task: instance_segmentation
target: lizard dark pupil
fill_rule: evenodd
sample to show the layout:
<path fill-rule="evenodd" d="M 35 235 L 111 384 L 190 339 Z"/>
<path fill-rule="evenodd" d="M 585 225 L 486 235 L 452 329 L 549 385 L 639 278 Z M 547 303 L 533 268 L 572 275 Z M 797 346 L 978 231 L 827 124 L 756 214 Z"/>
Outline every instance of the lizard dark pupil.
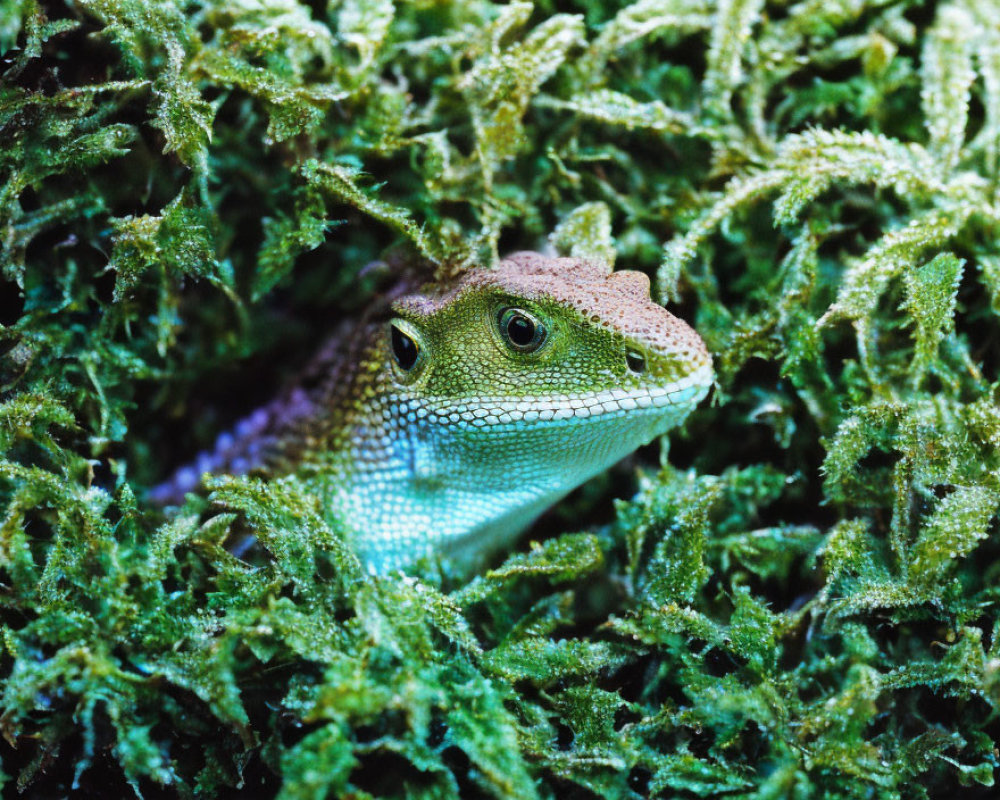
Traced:
<path fill-rule="evenodd" d="M 405 371 L 411 370 L 417 362 L 419 351 L 415 341 L 394 324 L 390 326 L 391 347 L 393 355 L 399 367 Z"/>
<path fill-rule="evenodd" d="M 508 308 L 501 311 L 499 317 L 499 323 L 500 331 L 504 339 L 513 350 L 520 352 L 533 352 L 541 346 L 545 339 L 546 333 L 544 327 L 532 316 L 528 312 L 524 312 L 517 309 Z"/>
<path fill-rule="evenodd" d="M 535 325 L 529 320 L 522 316 L 514 316 L 508 321 L 507 330 L 508 335 L 512 342 L 517 345 L 523 347 L 530 345 L 534 337 L 535 331 Z"/>

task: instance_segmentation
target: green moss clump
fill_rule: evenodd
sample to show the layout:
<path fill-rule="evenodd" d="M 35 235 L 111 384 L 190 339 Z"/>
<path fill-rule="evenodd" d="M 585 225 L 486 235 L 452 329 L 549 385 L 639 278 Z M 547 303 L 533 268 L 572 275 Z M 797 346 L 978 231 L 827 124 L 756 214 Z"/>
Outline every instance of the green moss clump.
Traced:
<path fill-rule="evenodd" d="M 909 798 L 990 796 L 998 762 L 1000 370 L 1000 8 L 993 2 L 698 0 L 495 5 L 481 0 L 296 2 L 140 0 L 12 0 L 0 8 L 0 786 L 26 796 L 336 797 Z M 468 582 L 425 564 L 416 577 L 369 577 L 295 482 L 222 478 L 167 519 L 141 495 L 286 380 L 338 318 L 356 313 L 384 284 L 386 235 L 443 274 L 540 243 L 655 273 L 658 297 L 678 302 L 717 356 L 718 392 L 673 439 L 669 466 L 642 454 L 638 493 L 626 466 L 597 481 L 547 517 L 515 554 Z M 227 546 L 250 534 L 262 544 L 259 564 L 236 559 Z"/>

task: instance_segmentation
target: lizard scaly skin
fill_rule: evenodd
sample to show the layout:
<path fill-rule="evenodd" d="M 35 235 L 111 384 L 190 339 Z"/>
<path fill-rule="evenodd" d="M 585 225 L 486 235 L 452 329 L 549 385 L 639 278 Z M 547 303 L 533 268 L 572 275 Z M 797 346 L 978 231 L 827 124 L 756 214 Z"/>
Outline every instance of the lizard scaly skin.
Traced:
<path fill-rule="evenodd" d="M 418 293 L 396 298 L 386 310 L 369 316 L 351 335 L 335 337 L 312 367 L 312 388 L 296 387 L 219 438 L 216 449 L 151 493 L 160 503 L 175 500 L 196 486 L 203 472 L 261 472 L 272 476 L 294 473 L 319 499 L 330 520 L 348 533 L 359 556 L 373 572 L 402 568 L 424 555 L 440 552 L 460 565 L 475 565 L 506 543 L 567 492 L 682 421 L 707 392 L 714 378 L 709 354 L 695 330 L 650 300 L 648 277 L 633 271 L 612 272 L 592 262 L 517 252 L 492 269 L 470 270 L 447 283 L 427 285 Z"/>

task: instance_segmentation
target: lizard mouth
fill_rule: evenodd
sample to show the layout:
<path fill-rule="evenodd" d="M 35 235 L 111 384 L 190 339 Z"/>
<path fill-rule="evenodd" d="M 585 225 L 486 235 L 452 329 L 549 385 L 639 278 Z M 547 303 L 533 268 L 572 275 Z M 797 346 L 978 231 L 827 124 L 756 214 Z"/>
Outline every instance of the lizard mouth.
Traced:
<path fill-rule="evenodd" d="M 628 414 L 635 415 L 644 413 L 663 414 L 663 409 L 672 409 L 685 415 L 706 395 L 713 379 L 712 365 L 706 365 L 666 386 L 654 386 L 643 389 L 616 388 L 583 395 L 559 395 L 518 399 L 481 397 L 453 401 L 424 403 L 417 410 L 411 407 L 402 409 L 407 415 L 433 423 L 454 425 L 482 429 L 520 425 L 601 418 Z"/>

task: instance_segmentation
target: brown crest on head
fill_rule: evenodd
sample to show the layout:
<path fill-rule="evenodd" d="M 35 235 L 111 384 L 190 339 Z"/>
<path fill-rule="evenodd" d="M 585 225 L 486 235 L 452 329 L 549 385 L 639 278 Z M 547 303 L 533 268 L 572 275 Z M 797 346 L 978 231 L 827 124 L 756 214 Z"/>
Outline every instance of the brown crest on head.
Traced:
<path fill-rule="evenodd" d="M 401 298 L 392 305 L 401 313 L 408 312 L 422 316 L 435 314 L 467 292 L 490 287 L 529 300 L 550 300 L 577 313 L 585 323 L 615 332 L 650 354 L 667 356 L 684 364 L 692 371 L 710 362 L 710 357 L 701 338 L 690 326 L 653 301 L 649 295 L 650 281 L 644 273 L 626 270 L 614 272 L 601 262 L 572 258 L 544 256 L 533 252 L 517 252 L 500 261 L 494 269 L 474 269 L 460 275 L 449 286 Z"/>

